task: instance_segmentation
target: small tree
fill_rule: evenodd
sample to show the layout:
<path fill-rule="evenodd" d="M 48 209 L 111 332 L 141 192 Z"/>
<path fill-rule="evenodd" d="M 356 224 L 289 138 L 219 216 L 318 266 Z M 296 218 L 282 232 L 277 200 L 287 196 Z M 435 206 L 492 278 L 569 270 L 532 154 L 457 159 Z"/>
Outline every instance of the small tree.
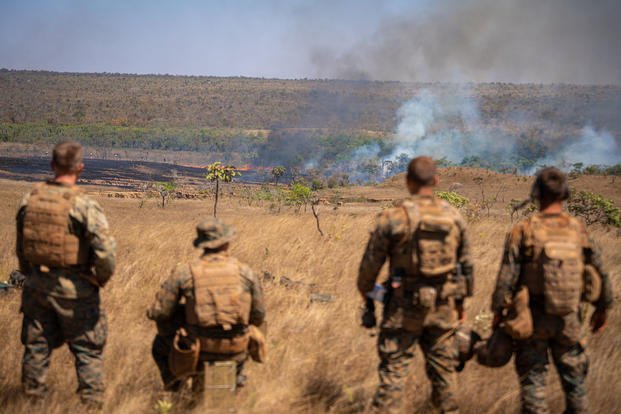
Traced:
<path fill-rule="evenodd" d="M 236 176 L 240 176 L 242 174 L 234 166 L 230 166 L 224 165 L 220 162 L 214 162 L 206 167 L 207 171 L 206 177 L 205 177 L 208 181 L 216 183 L 215 194 L 215 199 L 214 203 L 213 212 L 214 218 L 217 213 L 217 205 L 219 197 L 219 186 L 220 182 L 231 182 Z"/>
<path fill-rule="evenodd" d="M 278 182 L 282 176 L 286 173 L 286 168 L 282 166 L 276 166 L 272 168 L 271 173 L 274 179 L 275 185 L 278 185 Z"/>
<path fill-rule="evenodd" d="M 175 191 L 177 187 L 176 183 L 173 180 L 168 182 L 156 182 L 156 188 L 161 198 L 161 207 L 164 208 L 167 201 L 170 201 L 171 198 L 174 197 Z"/>
<path fill-rule="evenodd" d="M 299 183 L 295 183 L 288 192 L 286 196 L 286 202 L 296 206 L 298 211 L 302 206 L 306 206 L 311 200 L 312 192 L 311 188 L 303 184 Z"/>

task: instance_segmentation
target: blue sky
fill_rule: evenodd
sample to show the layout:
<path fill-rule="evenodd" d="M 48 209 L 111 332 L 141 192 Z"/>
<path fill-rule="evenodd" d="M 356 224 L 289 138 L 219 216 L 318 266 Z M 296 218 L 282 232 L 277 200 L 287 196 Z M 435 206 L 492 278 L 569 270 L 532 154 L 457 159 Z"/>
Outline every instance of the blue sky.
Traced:
<path fill-rule="evenodd" d="M 292 78 L 320 76 L 311 61 L 314 49 L 328 49 L 338 54 L 351 48 L 358 39 L 371 35 L 382 21 L 401 14 L 424 9 L 426 2 L 398 1 L 391 2 L 360 0 L 318 1 L 250 0 L 228 1 L 165 1 L 97 0 L 81 1 L 61 0 L 55 1 L 29 0 L 11 1 L 1 0 L 0 5 L 0 67 L 23 69 L 45 69 L 63 71 L 193 74 L 200 75 L 236 75 Z"/>
<path fill-rule="evenodd" d="M 621 84 L 621 0 L 468 0 L 222 0 L 218 1 L 178 0 L 0 0 L 0 68 L 87 72 L 162 73 L 176 74 L 292 78 L 333 78 L 420 81 L 451 81 Z"/>

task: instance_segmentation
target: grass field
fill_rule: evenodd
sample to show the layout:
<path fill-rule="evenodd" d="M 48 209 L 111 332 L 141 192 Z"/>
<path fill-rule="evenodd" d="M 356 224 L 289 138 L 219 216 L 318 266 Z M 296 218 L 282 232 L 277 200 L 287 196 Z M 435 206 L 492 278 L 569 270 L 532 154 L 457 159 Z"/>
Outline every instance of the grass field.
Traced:
<path fill-rule="evenodd" d="M 258 272 L 269 271 L 277 280 L 264 285 L 268 315 L 269 354 L 267 364 L 248 363 L 249 385 L 237 396 L 236 407 L 240 412 L 276 413 L 295 412 L 363 412 L 377 384 L 375 337 L 359 326 L 358 311 L 361 304 L 355 285 L 358 264 L 376 214 L 393 198 L 399 195 L 399 182 L 385 186 L 347 190 L 353 195 L 377 195 L 385 201 L 378 203 L 356 203 L 321 207 L 321 223 L 326 236 L 319 237 L 311 212 L 296 212 L 286 207 L 276 214 L 265 205 L 249 206 L 240 199 L 225 197 L 219 209 L 220 217 L 236 227 L 238 235 L 231 252 Z M 146 319 L 145 312 L 161 282 L 176 263 L 190 260 L 198 254 L 191 246 L 195 223 L 211 214 L 210 202 L 197 200 L 178 200 L 165 209 L 158 208 L 156 200 L 149 200 L 139 209 L 139 200 L 102 197 L 96 187 L 87 188 L 103 205 L 118 243 L 118 271 L 102 294 L 104 307 L 109 319 L 109 340 L 105 352 L 107 386 L 105 413 L 152 413 L 162 386 L 149 350 L 155 331 L 155 325 Z M 497 412 L 518 412 L 517 378 L 511 364 L 500 369 L 488 369 L 471 362 L 459 377 L 458 400 L 464 413 Z M 621 412 L 618 373 L 621 368 L 621 314 L 617 307 L 613 312 L 608 330 L 591 341 L 588 352 L 592 359 L 588 387 L 594 413 Z M 490 215 L 484 214 L 470 225 L 476 268 L 476 296 L 467 303 L 469 319 L 488 308 L 505 234 L 510 225 L 509 215 L 497 206 Z M 0 322 L 3 333 L 0 337 L 0 413 L 25 413 L 33 410 L 20 395 L 20 365 L 22 350 L 20 340 L 19 291 L 0 295 Z M 53 392 L 46 404 L 46 413 L 78 412 L 79 408 L 72 358 L 66 347 L 54 352 L 48 380 Z M 7 275 L 16 265 L 14 254 L 14 215 L 20 196 L 30 186 L 26 183 L 2 180 L 0 189 L 0 275 Z M 612 275 L 617 297 L 621 283 L 621 242 L 618 230 L 594 227 L 592 231 L 595 239 L 604 247 L 604 258 Z M 419 353 L 405 396 L 410 412 L 424 412 L 430 390 Z M 314 283 L 318 292 L 333 295 L 335 299 L 332 303 L 310 302 L 310 288 L 289 289 L 277 282 L 283 276 L 308 283 Z M 552 369 L 548 400 L 555 414 L 563 411 L 562 393 Z M 464 184 L 463 192 L 475 198 L 481 189 L 466 176 L 457 175 L 450 180 Z M 601 193 L 618 201 L 621 188 L 602 181 L 591 185 L 602 184 Z M 529 185 L 514 177 L 506 180 L 511 192 L 521 192 Z"/>

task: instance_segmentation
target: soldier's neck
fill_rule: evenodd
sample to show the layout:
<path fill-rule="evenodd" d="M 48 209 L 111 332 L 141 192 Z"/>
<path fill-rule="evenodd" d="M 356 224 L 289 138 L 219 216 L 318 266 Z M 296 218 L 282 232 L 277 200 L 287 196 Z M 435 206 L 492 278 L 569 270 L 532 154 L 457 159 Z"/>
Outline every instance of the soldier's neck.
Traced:
<path fill-rule="evenodd" d="M 434 190 L 434 188 L 430 186 L 425 186 L 427 187 L 419 187 L 417 191 L 412 193 L 412 195 L 419 196 L 432 197 L 434 193 L 433 188 Z"/>
<path fill-rule="evenodd" d="M 540 212 L 544 214 L 558 214 L 562 213 L 562 203 L 560 202 L 554 202 L 547 205 L 542 205 L 540 209 Z"/>
<path fill-rule="evenodd" d="M 73 174 L 59 174 L 55 176 L 53 181 L 57 183 L 69 185 L 75 185 L 78 179 L 77 175 Z"/>

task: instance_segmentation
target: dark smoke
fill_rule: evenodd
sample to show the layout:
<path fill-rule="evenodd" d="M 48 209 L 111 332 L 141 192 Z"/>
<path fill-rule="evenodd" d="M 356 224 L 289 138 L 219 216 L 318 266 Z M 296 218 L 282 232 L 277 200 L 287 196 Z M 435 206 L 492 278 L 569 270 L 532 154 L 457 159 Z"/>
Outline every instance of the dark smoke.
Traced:
<path fill-rule="evenodd" d="M 327 48 L 314 49 L 311 57 L 320 76 L 353 79 L 420 81 L 452 81 L 538 83 L 621 84 L 621 0 L 469 0 L 457 1 L 439 0 L 431 13 L 409 15 L 384 21 L 377 33 L 361 41 L 349 52 L 338 54 Z"/>

